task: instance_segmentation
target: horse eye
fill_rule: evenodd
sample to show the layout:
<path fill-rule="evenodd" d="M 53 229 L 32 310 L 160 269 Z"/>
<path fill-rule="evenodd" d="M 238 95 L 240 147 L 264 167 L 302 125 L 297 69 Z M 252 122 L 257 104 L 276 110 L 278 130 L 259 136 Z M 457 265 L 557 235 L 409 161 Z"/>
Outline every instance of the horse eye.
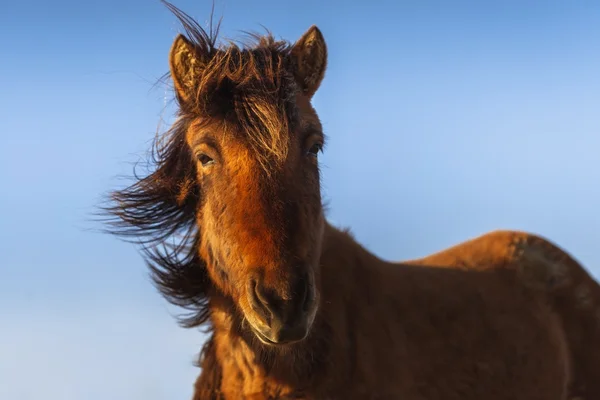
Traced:
<path fill-rule="evenodd" d="M 207 166 L 214 163 L 214 161 L 212 158 L 205 154 L 200 154 L 199 156 L 198 154 L 198 159 L 202 166 Z"/>
<path fill-rule="evenodd" d="M 320 151 L 322 150 L 322 146 L 320 143 L 316 143 L 312 145 L 308 151 L 308 155 L 315 157 L 317 157 L 319 152 Z"/>

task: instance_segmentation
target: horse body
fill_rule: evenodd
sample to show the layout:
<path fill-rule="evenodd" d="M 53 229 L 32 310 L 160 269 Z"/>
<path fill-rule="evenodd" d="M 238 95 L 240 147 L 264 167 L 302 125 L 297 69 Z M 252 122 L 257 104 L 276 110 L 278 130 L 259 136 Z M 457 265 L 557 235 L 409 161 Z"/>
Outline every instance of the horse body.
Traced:
<path fill-rule="evenodd" d="M 586 400 L 600 399 L 600 355 L 596 347 L 600 337 L 600 287 L 572 257 L 543 238 L 520 232 L 500 231 L 484 235 L 421 259 L 397 263 L 383 261 L 359 245 L 347 232 L 334 228 L 326 220 L 321 198 L 318 156 L 326 143 L 322 127 L 311 101 L 326 73 L 327 49 L 322 33 L 314 25 L 293 45 L 269 36 L 255 36 L 248 46 L 216 46 L 216 32 L 207 33 L 190 17 L 167 3 L 183 24 L 188 36 L 178 35 L 170 50 L 169 63 L 178 105 L 178 120 L 155 144 L 150 173 L 123 190 L 115 191 L 108 212 L 114 217 L 112 233 L 140 239 L 156 285 L 169 301 L 192 312 L 183 321 L 185 327 L 208 326 L 212 331 L 198 362 L 203 371 L 196 382 L 194 399 L 327 399 L 490 400 L 564 400 L 578 396 Z"/>
<path fill-rule="evenodd" d="M 579 272 L 580 267 L 569 264 L 570 258 L 549 243 L 526 233 L 506 231 L 493 232 L 422 259 L 399 263 L 390 263 L 379 259 L 358 245 L 348 234 L 329 227 L 322 256 L 323 296 L 319 317 L 312 332 L 298 348 L 286 348 L 283 354 L 258 352 L 241 336 L 235 334 L 227 316 L 215 317 L 215 357 L 226 362 L 206 367 L 221 369 L 218 382 L 212 382 L 218 389 L 207 393 L 202 389 L 208 387 L 204 375 L 199 378 L 195 400 L 219 398 L 229 399 L 290 398 L 319 399 L 411 399 L 417 400 L 452 399 L 567 399 L 574 395 L 572 376 L 572 352 L 564 326 L 546 290 L 542 289 L 552 274 L 559 274 L 563 282 L 569 282 L 571 274 Z M 546 256 L 546 260 L 528 261 L 529 250 Z M 536 279 L 523 280 L 526 269 L 537 271 Z M 566 262 L 557 268 L 547 260 L 562 261 Z"/>

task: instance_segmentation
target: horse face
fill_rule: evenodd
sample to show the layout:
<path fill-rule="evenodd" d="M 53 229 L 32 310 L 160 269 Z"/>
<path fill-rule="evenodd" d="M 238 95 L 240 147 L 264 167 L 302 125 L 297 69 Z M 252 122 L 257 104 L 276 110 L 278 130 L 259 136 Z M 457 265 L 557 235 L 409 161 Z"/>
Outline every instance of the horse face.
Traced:
<path fill-rule="evenodd" d="M 258 339 L 265 344 L 276 345 L 299 341 L 307 337 L 318 308 L 318 268 L 324 224 L 319 181 L 318 156 L 324 141 L 321 124 L 309 101 L 320 84 L 325 68 L 326 52 L 324 40 L 316 27 L 312 27 L 296 44 L 286 49 L 278 42 L 262 41 L 253 49 L 226 48 L 203 54 L 203 50 L 181 36 L 176 39 L 171 51 L 171 71 L 180 102 L 198 116 L 189 125 L 185 139 L 195 164 L 195 178 L 199 193 L 196 221 L 200 233 L 199 254 L 206 263 L 211 280 L 220 291 L 231 298 Z"/>

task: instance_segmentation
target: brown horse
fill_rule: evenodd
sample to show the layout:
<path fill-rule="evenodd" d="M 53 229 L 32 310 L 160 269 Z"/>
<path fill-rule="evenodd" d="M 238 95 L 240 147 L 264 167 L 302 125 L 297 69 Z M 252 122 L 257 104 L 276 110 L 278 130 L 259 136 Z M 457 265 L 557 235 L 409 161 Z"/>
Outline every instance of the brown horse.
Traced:
<path fill-rule="evenodd" d="M 600 287 L 572 257 L 544 239 L 526 233 L 506 231 L 490 233 L 425 258 L 403 263 L 385 262 L 359 245 L 350 234 L 327 223 L 322 206 L 318 161 L 325 139 L 311 100 L 325 75 L 327 48 L 321 32 L 313 25 L 294 45 L 274 40 L 272 36 L 255 37 L 245 45 L 216 45 L 218 27 L 207 32 L 183 12 L 168 4 L 188 33 L 175 38 L 170 54 L 170 71 L 179 107 L 178 121 L 155 144 L 152 170 L 127 188 L 113 193 L 111 232 L 140 240 L 157 286 L 168 300 L 191 311 L 183 321 L 186 327 L 207 326 L 211 335 L 200 356 L 201 373 L 196 383 L 194 399 L 347 399 L 476 400 L 525 399 L 529 400 L 600 399 Z"/>

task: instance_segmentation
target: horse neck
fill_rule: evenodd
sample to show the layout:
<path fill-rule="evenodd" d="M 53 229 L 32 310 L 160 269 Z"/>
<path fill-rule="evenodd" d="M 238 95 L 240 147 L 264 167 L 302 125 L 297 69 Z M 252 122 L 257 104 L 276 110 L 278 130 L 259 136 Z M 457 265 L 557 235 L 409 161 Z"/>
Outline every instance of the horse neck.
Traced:
<path fill-rule="evenodd" d="M 310 334 L 304 341 L 281 349 L 263 345 L 247 331 L 238 328 L 242 325 L 240 316 L 234 314 L 231 300 L 215 296 L 211 297 L 211 317 L 216 355 L 223 371 L 224 379 L 235 374 L 237 378 L 227 384 L 246 388 L 253 385 L 263 385 L 271 379 L 278 387 L 314 387 L 319 377 L 337 375 L 341 378 L 350 374 L 352 366 L 352 355 L 354 348 L 353 338 L 356 330 L 355 312 L 364 288 L 364 264 L 373 260 L 364 260 L 373 256 L 355 242 L 350 235 L 327 224 L 325 231 L 322 251 L 320 276 L 321 304 Z M 360 278 L 361 287 L 360 294 L 356 284 Z"/>

